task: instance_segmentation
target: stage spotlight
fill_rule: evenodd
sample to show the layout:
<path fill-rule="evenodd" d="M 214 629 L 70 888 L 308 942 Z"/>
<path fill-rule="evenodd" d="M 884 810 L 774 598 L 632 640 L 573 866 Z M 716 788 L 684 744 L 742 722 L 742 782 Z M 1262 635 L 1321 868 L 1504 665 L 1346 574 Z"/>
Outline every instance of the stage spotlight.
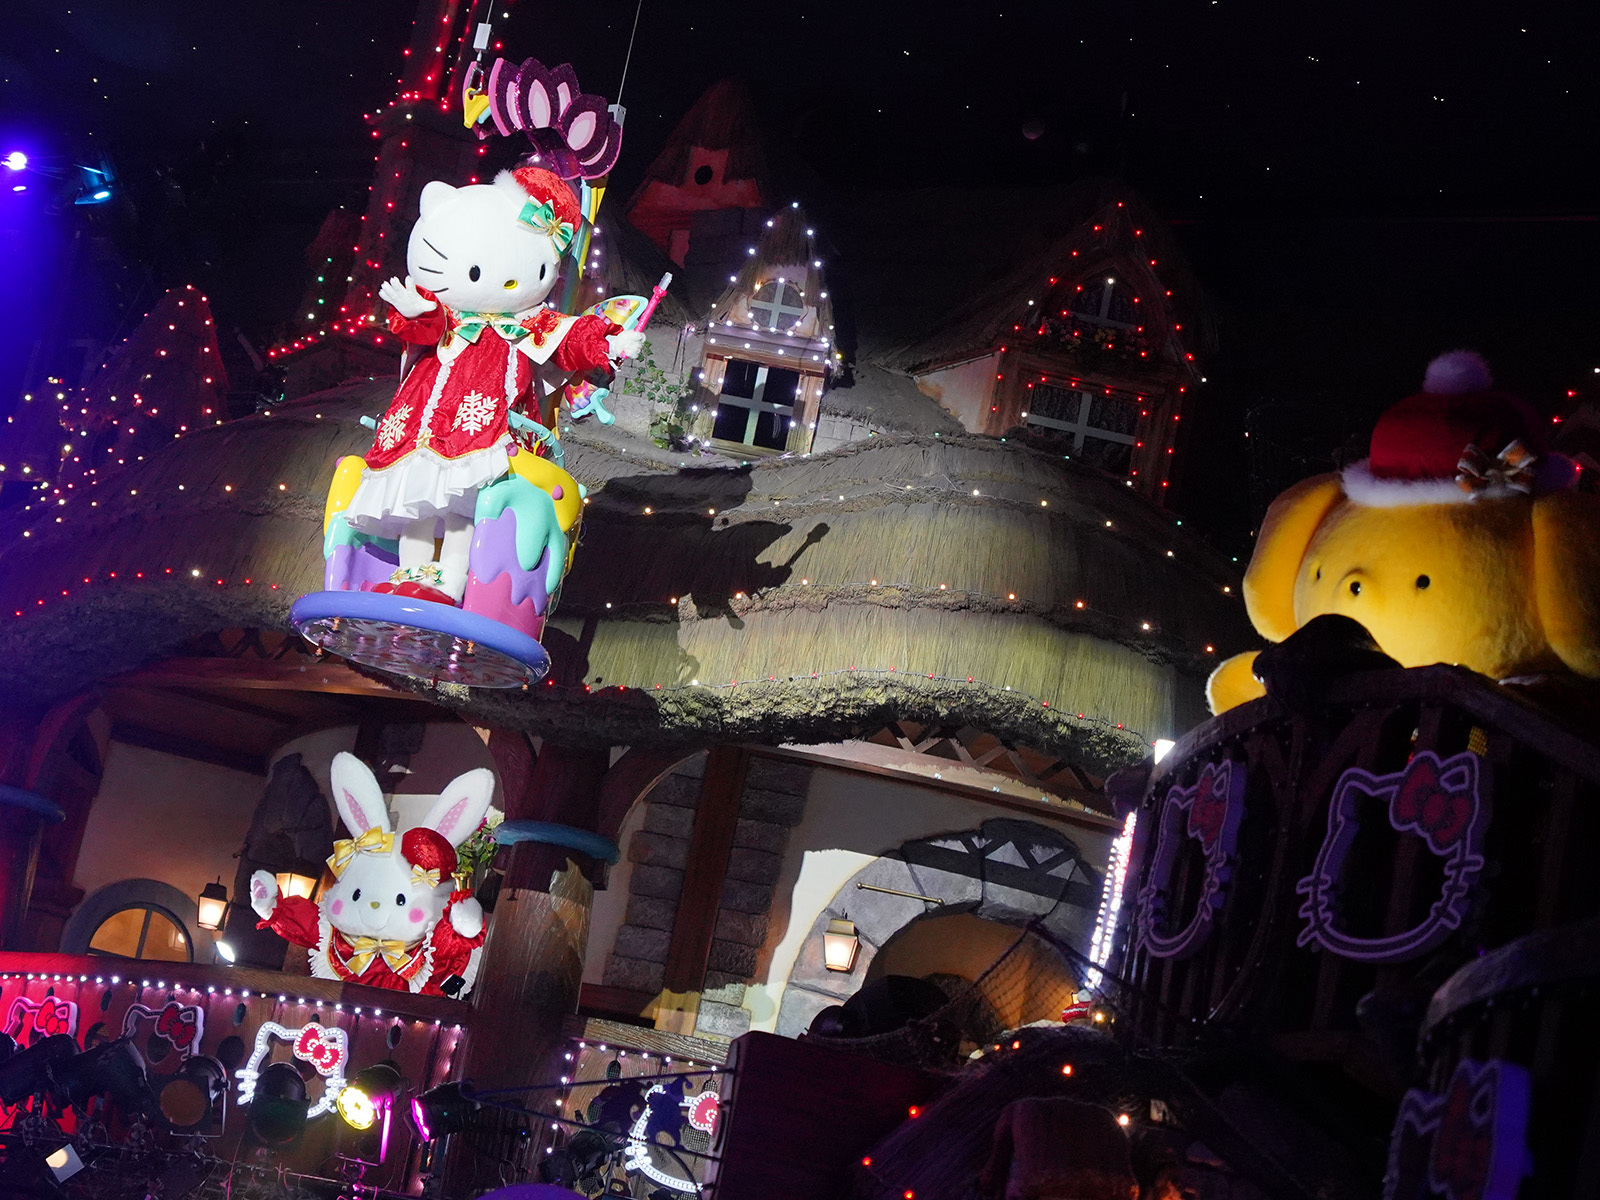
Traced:
<path fill-rule="evenodd" d="M 480 1103 L 469 1094 L 470 1084 L 450 1081 L 412 1098 L 411 1115 L 419 1135 L 425 1142 L 464 1130 L 473 1124 L 482 1107 Z"/>
<path fill-rule="evenodd" d="M 45 1156 L 45 1164 L 56 1182 L 63 1182 L 81 1171 L 84 1165 L 74 1147 L 69 1143 L 65 1143 Z"/>
<path fill-rule="evenodd" d="M 11 171 L 21 171 L 27 168 L 29 161 L 28 156 L 20 150 L 15 150 L 8 153 L 0 162 Z"/>
<path fill-rule="evenodd" d="M 30 1096 L 46 1092 L 50 1085 L 50 1067 L 72 1058 L 80 1052 L 72 1035 L 61 1033 L 43 1039 L 12 1055 L 0 1064 L 0 1103 L 13 1106 Z"/>
<path fill-rule="evenodd" d="M 125 1114 L 149 1114 L 156 1110 L 155 1097 L 148 1082 L 145 1063 L 129 1036 L 100 1044 L 75 1057 L 50 1066 L 51 1096 L 59 1104 L 69 1103 L 81 1110 L 87 1110 L 92 1099 L 104 1095 Z"/>
<path fill-rule="evenodd" d="M 227 941 L 217 940 L 214 945 L 217 958 L 230 965 L 236 962 L 237 956 L 235 951 Z"/>
<path fill-rule="evenodd" d="M 228 1090 L 228 1075 L 221 1062 L 211 1056 L 200 1055 L 187 1058 L 173 1074 L 158 1078 L 153 1083 L 160 1111 L 175 1132 L 209 1132 Z"/>
<path fill-rule="evenodd" d="M 392 1063 L 382 1062 L 363 1069 L 339 1093 L 335 1106 L 340 1116 L 353 1128 L 364 1131 L 372 1128 L 379 1119 L 387 1116 L 401 1090 L 402 1078 Z"/>
<path fill-rule="evenodd" d="M 293 1142 L 299 1137 L 306 1123 L 308 1106 L 305 1084 L 296 1067 L 287 1062 L 276 1062 L 267 1066 L 257 1078 L 248 1121 L 249 1130 L 261 1144 L 268 1146 L 283 1146 Z"/>

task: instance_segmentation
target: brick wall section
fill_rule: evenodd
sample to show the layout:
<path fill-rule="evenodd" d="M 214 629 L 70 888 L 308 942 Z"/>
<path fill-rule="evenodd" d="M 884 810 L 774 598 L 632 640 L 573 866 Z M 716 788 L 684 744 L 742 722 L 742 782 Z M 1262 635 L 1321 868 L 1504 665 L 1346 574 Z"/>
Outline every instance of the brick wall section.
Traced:
<path fill-rule="evenodd" d="M 755 974 L 758 953 L 766 940 L 773 893 L 790 831 L 801 819 L 813 768 L 804 763 L 754 756 L 749 761 L 729 865 L 722 892 L 695 1031 L 698 1036 L 736 1037 L 748 1030 L 750 1014 L 741 1007 L 746 983 Z"/>
<path fill-rule="evenodd" d="M 655 993 L 662 988 L 665 963 L 676 913 L 707 756 L 701 754 L 679 765 L 646 796 L 644 822 L 628 842 L 627 853 L 632 865 L 628 906 L 602 978 L 605 985 Z"/>

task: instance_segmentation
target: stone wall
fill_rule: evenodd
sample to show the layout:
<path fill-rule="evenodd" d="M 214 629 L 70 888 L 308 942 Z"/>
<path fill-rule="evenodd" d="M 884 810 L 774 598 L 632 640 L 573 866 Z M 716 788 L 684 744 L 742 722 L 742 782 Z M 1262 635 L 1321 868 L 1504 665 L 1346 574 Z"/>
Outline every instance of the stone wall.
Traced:
<path fill-rule="evenodd" d="M 706 761 L 704 753 L 678 764 L 645 798 L 645 822 L 624 847 L 631 863 L 630 892 L 623 926 L 619 928 L 602 980 L 605 985 L 653 993 L 661 991 L 667 954 L 677 910 Z"/>
<path fill-rule="evenodd" d="M 742 1007 L 746 983 L 755 975 L 759 953 L 766 940 L 775 889 L 791 829 L 801 821 L 813 768 L 806 764 L 773 758 L 753 757 L 748 762 L 735 836 L 718 912 L 695 1032 L 700 1035 L 737 1037 L 750 1029 L 750 1013 Z"/>
<path fill-rule="evenodd" d="M 745 985 L 755 972 L 759 950 L 765 942 L 774 889 L 791 829 L 801 819 L 812 772 L 810 765 L 757 756 L 750 758 L 739 803 L 738 820 L 711 943 L 696 1033 L 733 1037 L 748 1030 L 750 1014 L 741 1007 Z M 605 985 L 655 993 L 662 989 L 665 965 L 678 909 L 706 762 L 702 754 L 680 765 L 648 794 L 643 824 L 624 847 L 632 867 L 625 922 L 619 929 L 602 979 Z"/>

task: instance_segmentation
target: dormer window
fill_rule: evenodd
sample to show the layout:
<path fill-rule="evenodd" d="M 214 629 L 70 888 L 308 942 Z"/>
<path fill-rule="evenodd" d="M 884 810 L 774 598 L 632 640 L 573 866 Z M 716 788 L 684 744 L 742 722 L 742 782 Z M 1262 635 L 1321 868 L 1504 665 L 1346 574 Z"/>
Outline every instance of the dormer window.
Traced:
<path fill-rule="evenodd" d="M 1133 290 L 1113 274 L 1084 281 L 1067 297 L 1067 306 L 1070 312 L 1081 319 L 1100 325 L 1132 329 L 1138 325 Z"/>
<path fill-rule="evenodd" d="M 752 321 L 773 331 L 790 329 L 805 313 L 804 299 L 795 285 L 783 279 L 777 279 L 762 284 L 753 295 L 748 306 Z"/>

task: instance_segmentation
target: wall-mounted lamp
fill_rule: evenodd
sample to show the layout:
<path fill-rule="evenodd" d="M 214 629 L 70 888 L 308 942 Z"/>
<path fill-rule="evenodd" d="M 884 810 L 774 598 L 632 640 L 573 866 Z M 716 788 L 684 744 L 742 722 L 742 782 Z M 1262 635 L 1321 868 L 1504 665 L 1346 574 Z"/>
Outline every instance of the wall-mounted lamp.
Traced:
<path fill-rule="evenodd" d="M 305 866 L 300 866 L 277 872 L 275 878 L 281 896 L 295 896 L 309 899 L 313 898 L 319 881 L 319 873 Z"/>
<path fill-rule="evenodd" d="M 203 929 L 214 931 L 222 929 L 225 923 L 229 904 L 229 894 L 219 880 L 205 885 L 198 898 L 198 909 L 197 924 Z"/>
<path fill-rule="evenodd" d="M 825 967 L 830 971 L 847 972 L 852 970 L 859 946 L 859 940 L 854 923 L 848 920 L 835 918 L 830 920 L 827 928 L 823 935 Z"/>

